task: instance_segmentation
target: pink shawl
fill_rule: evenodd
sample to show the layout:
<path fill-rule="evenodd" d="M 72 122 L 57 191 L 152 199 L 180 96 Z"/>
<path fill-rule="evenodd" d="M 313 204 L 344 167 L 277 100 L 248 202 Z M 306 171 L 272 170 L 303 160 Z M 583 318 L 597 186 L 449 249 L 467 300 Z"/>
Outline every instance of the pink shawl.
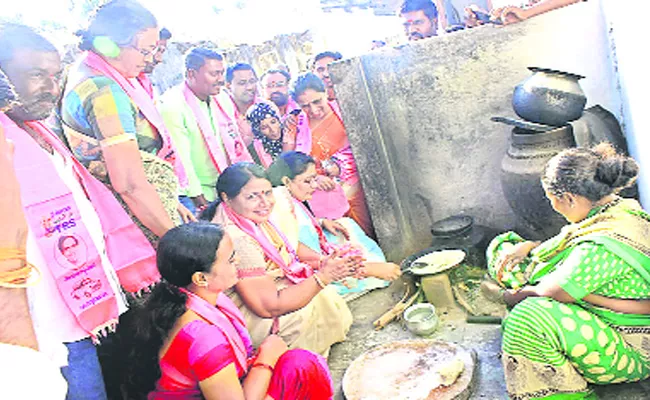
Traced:
<path fill-rule="evenodd" d="M 306 154 L 311 154 L 312 148 L 312 137 L 311 130 L 309 126 L 309 117 L 303 110 L 298 116 L 297 128 L 296 135 L 296 151 L 302 152 Z M 336 101 L 331 101 L 327 104 L 329 104 L 333 111 L 340 120 L 342 120 L 340 109 Z"/>
<path fill-rule="evenodd" d="M 199 100 L 194 94 L 185 82 L 182 89 L 184 97 L 194 116 L 207 148 L 216 169 L 220 172 L 224 170 L 230 165 L 239 162 L 254 162 L 244 142 L 239 133 L 235 128 L 235 125 L 219 103 L 213 96 L 211 99 L 211 105 L 216 106 L 216 110 L 211 110 L 214 114 L 219 126 L 219 132 L 215 132 L 212 125 L 203 111 L 199 108 Z M 219 142 L 219 137 L 228 156 L 226 157 Z"/>
<path fill-rule="evenodd" d="M 30 127 L 40 134 L 53 148 L 67 160 L 73 163 L 73 167 L 98 215 L 103 229 L 108 257 L 116 271 L 121 284 L 127 291 L 134 293 L 147 288 L 160 280 L 155 258 L 155 252 L 142 232 L 133 222 L 110 191 L 88 171 L 81 164 L 62 143 L 55 134 L 39 121 L 32 121 L 27 123 Z M 0 122 L 5 128 L 8 137 L 14 138 L 29 135 L 3 114 L 0 114 Z M 31 163 L 30 157 L 16 157 L 16 163 Z M 34 153 L 37 148 L 31 148 L 30 152 Z M 40 189 L 46 194 L 45 188 Z M 37 144 L 33 143 L 41 151 Z"/>
<path fill-rule="evenodd" d="M 79 61 L 94 70 L 115 81 L 126 93 L 137 106 L 142 113 L 152 126 L 157 130 L 163 141 L 163 146 L 158 153 L 159 157 L 171 163 L 178 178 L 182 189 L 188 186 L 188 180 L 185 171 L 180 159 L 177 155 L 171 138 L 165 126 L 162 118 L 155 105 L 152 97 L 137 78 L 126 78 L 100 56 L 93 52 L 86 52 Z"/>
<path fill-rule="evenodd" d="M 106 328 L 113 328 L 117 322 L 118 312 L 116 299 L 101 265 L 101 259 L 86 229 L 71 193 L 56 171 L 56 167 L 38 144 L 28 134 L 5 115 L 0 113 L 0 121 L 6 132 L 6 136 L 15 143 L 17 156 L 15 160 L 17 174 L 21 183 L 21 196 L 29 223 L 65 302 L 80 324 L 95 340 Z M 89 173 L 69 151 L 52 131 L 38 121 L 27 121 L 27 125 L 49 144 L 68 162 L 72 164 L 73 170 L 96 210 L 102 226 L 108 257 L 116 271 L 121 284 L 127 291 L 136 292 L 146 289 L 160 279 L 155 260 L 155 253 L 148 241 L 106 187 Z M 59 250 L 58 240 L 73 235 L 84 262 L 79 267 L 68 264 Z"/>
<path fill-rule="evenodd" d="M 286 237 L 274 224 L 269 221 L 264 223 L 268 224 L 278 233 L 291 257 L 291 261 L 287 264 L 278 250 L 263 232 L 258 225 L 234 212 L 227 204 L 221 203 L 218 208 L 217 213 L 217 219 L 226 219 L 230 221 L 256 241 L 261 247 L 266 256 L 281 269 L 287 279 L 295 284 L 300 282 L 310 277 L 313 273 L 312 268 L 308 265 L 299 261 L 295 250 Z"/>
<path fill-rule="evenodd" d="M 251 339 L 246 328 L 245 320 L 243 315 L 233 302 L 225 294 L 220 293 L 218 297 L 216 306 L 214 306 L 195 294 L 183 288 L 179 289 L 187 295 L 187 308 L 191 310 L 213 325 L 221 329 L 232 348 L 238 365 L 242 371 L 248 371 L 248 359 L 253 353 L 253 348 Z"/>

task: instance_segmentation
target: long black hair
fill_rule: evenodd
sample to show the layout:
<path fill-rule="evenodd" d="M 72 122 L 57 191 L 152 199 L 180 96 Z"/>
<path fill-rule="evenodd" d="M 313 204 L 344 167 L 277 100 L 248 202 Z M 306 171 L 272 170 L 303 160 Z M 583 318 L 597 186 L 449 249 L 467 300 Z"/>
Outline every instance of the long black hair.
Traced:
<path fill-rule="evenodd" d="M 282 178 L 287 177 L 292 180 L 297 176 L 305 172 L 311 164 L 316 165 L 314 158 L 304 153 L 296 151 L 290 151 L 280 155 L 267 169 L 267 174 L 269 179 L 274 187 L 283 186 Z"/>
<path fill-rule="evenodd" d="M 211 221 L 214 217 L 218 206 L 221 202 L 221 195 L 224 193 L 231 199 L 237 196 L 245 185 L 253 178 L 257 178 L 268 179 L 266 172 L 262 167 L 256 164 L 248 162 L 240 162 L 232 165 L 225 169 L 220 175 L 216 184 L 217 198 L 214 202 L 210 203 L 206 209 L 200 214 L 199 219 L 204 220 Z"/>
<path fill-rule="evenodd" d="M 134 306 L 120 328 L 119 336 L 126 358 L 121 366 L 123 370 L 122 385 L 122 395 L 129 399 L 145 399 L 148 393 L 155 389 L 155 384 L 161 375 L 158 356 L 163 344 L 176 322 L 186 311 L 186 294 L 178 290 L 190 285 L 193 275 L 197 272 L 209 272 L 216 259 L 216 252 L 224 236 L 224 230 L 220 225 L 204 222 L 197 222 L 178 226 L 168 231 L 159 241 L 157 252 L 157 266 L 163 280 L 156 286 L 144 301 Z"/>

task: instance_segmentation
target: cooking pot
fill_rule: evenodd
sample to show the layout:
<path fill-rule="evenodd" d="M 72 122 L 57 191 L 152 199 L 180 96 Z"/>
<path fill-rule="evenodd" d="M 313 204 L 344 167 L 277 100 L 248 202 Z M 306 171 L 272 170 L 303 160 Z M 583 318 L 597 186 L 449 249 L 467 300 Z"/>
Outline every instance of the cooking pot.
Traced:
<path fill-rule="evenodd" d="M 519 117 L 529 121 L 541 124 L 556 126 L 562 126 L 581 117 L 585 107 L 587 99 L 578 81 L 584 77 L 579 75 L 555 70 L 531 67 L 529 68 L 534 74 L 515 87 L 512 100 L 513 109 Z"/>

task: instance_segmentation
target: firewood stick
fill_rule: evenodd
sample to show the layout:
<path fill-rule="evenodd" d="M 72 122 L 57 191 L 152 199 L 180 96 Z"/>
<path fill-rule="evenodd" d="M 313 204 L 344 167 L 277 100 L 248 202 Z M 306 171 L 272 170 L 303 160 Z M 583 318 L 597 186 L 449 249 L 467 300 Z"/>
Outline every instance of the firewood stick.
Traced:
<path fill-rule="evenodd" d="M 383 328 L 388 324 L 401 315 L 403 311 L 411 305 L 417 299 L 420 293 L 418 289 L 413 296 L 406 301 L 401 301 L 397 304 L 390 310 L 384 314 L 378 319 L 373 323 L 377 331 Z"/>

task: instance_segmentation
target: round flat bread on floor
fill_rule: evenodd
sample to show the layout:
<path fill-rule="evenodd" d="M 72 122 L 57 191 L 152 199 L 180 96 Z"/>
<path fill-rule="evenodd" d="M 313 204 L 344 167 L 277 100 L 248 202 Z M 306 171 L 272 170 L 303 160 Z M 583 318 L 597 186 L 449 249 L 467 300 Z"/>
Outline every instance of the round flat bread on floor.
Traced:
<path fill-rule="evenodd" d="M 431 340 L 409 340 L 389 343 L 375 347 L 358 357 L 347 369 L 342 383 L 346 400 L 387 400 L 391 399 L 414 400 L 456 400 L 469 398 L 470 391 L 476 360 L 474 353 L 453 343 Z"/>

